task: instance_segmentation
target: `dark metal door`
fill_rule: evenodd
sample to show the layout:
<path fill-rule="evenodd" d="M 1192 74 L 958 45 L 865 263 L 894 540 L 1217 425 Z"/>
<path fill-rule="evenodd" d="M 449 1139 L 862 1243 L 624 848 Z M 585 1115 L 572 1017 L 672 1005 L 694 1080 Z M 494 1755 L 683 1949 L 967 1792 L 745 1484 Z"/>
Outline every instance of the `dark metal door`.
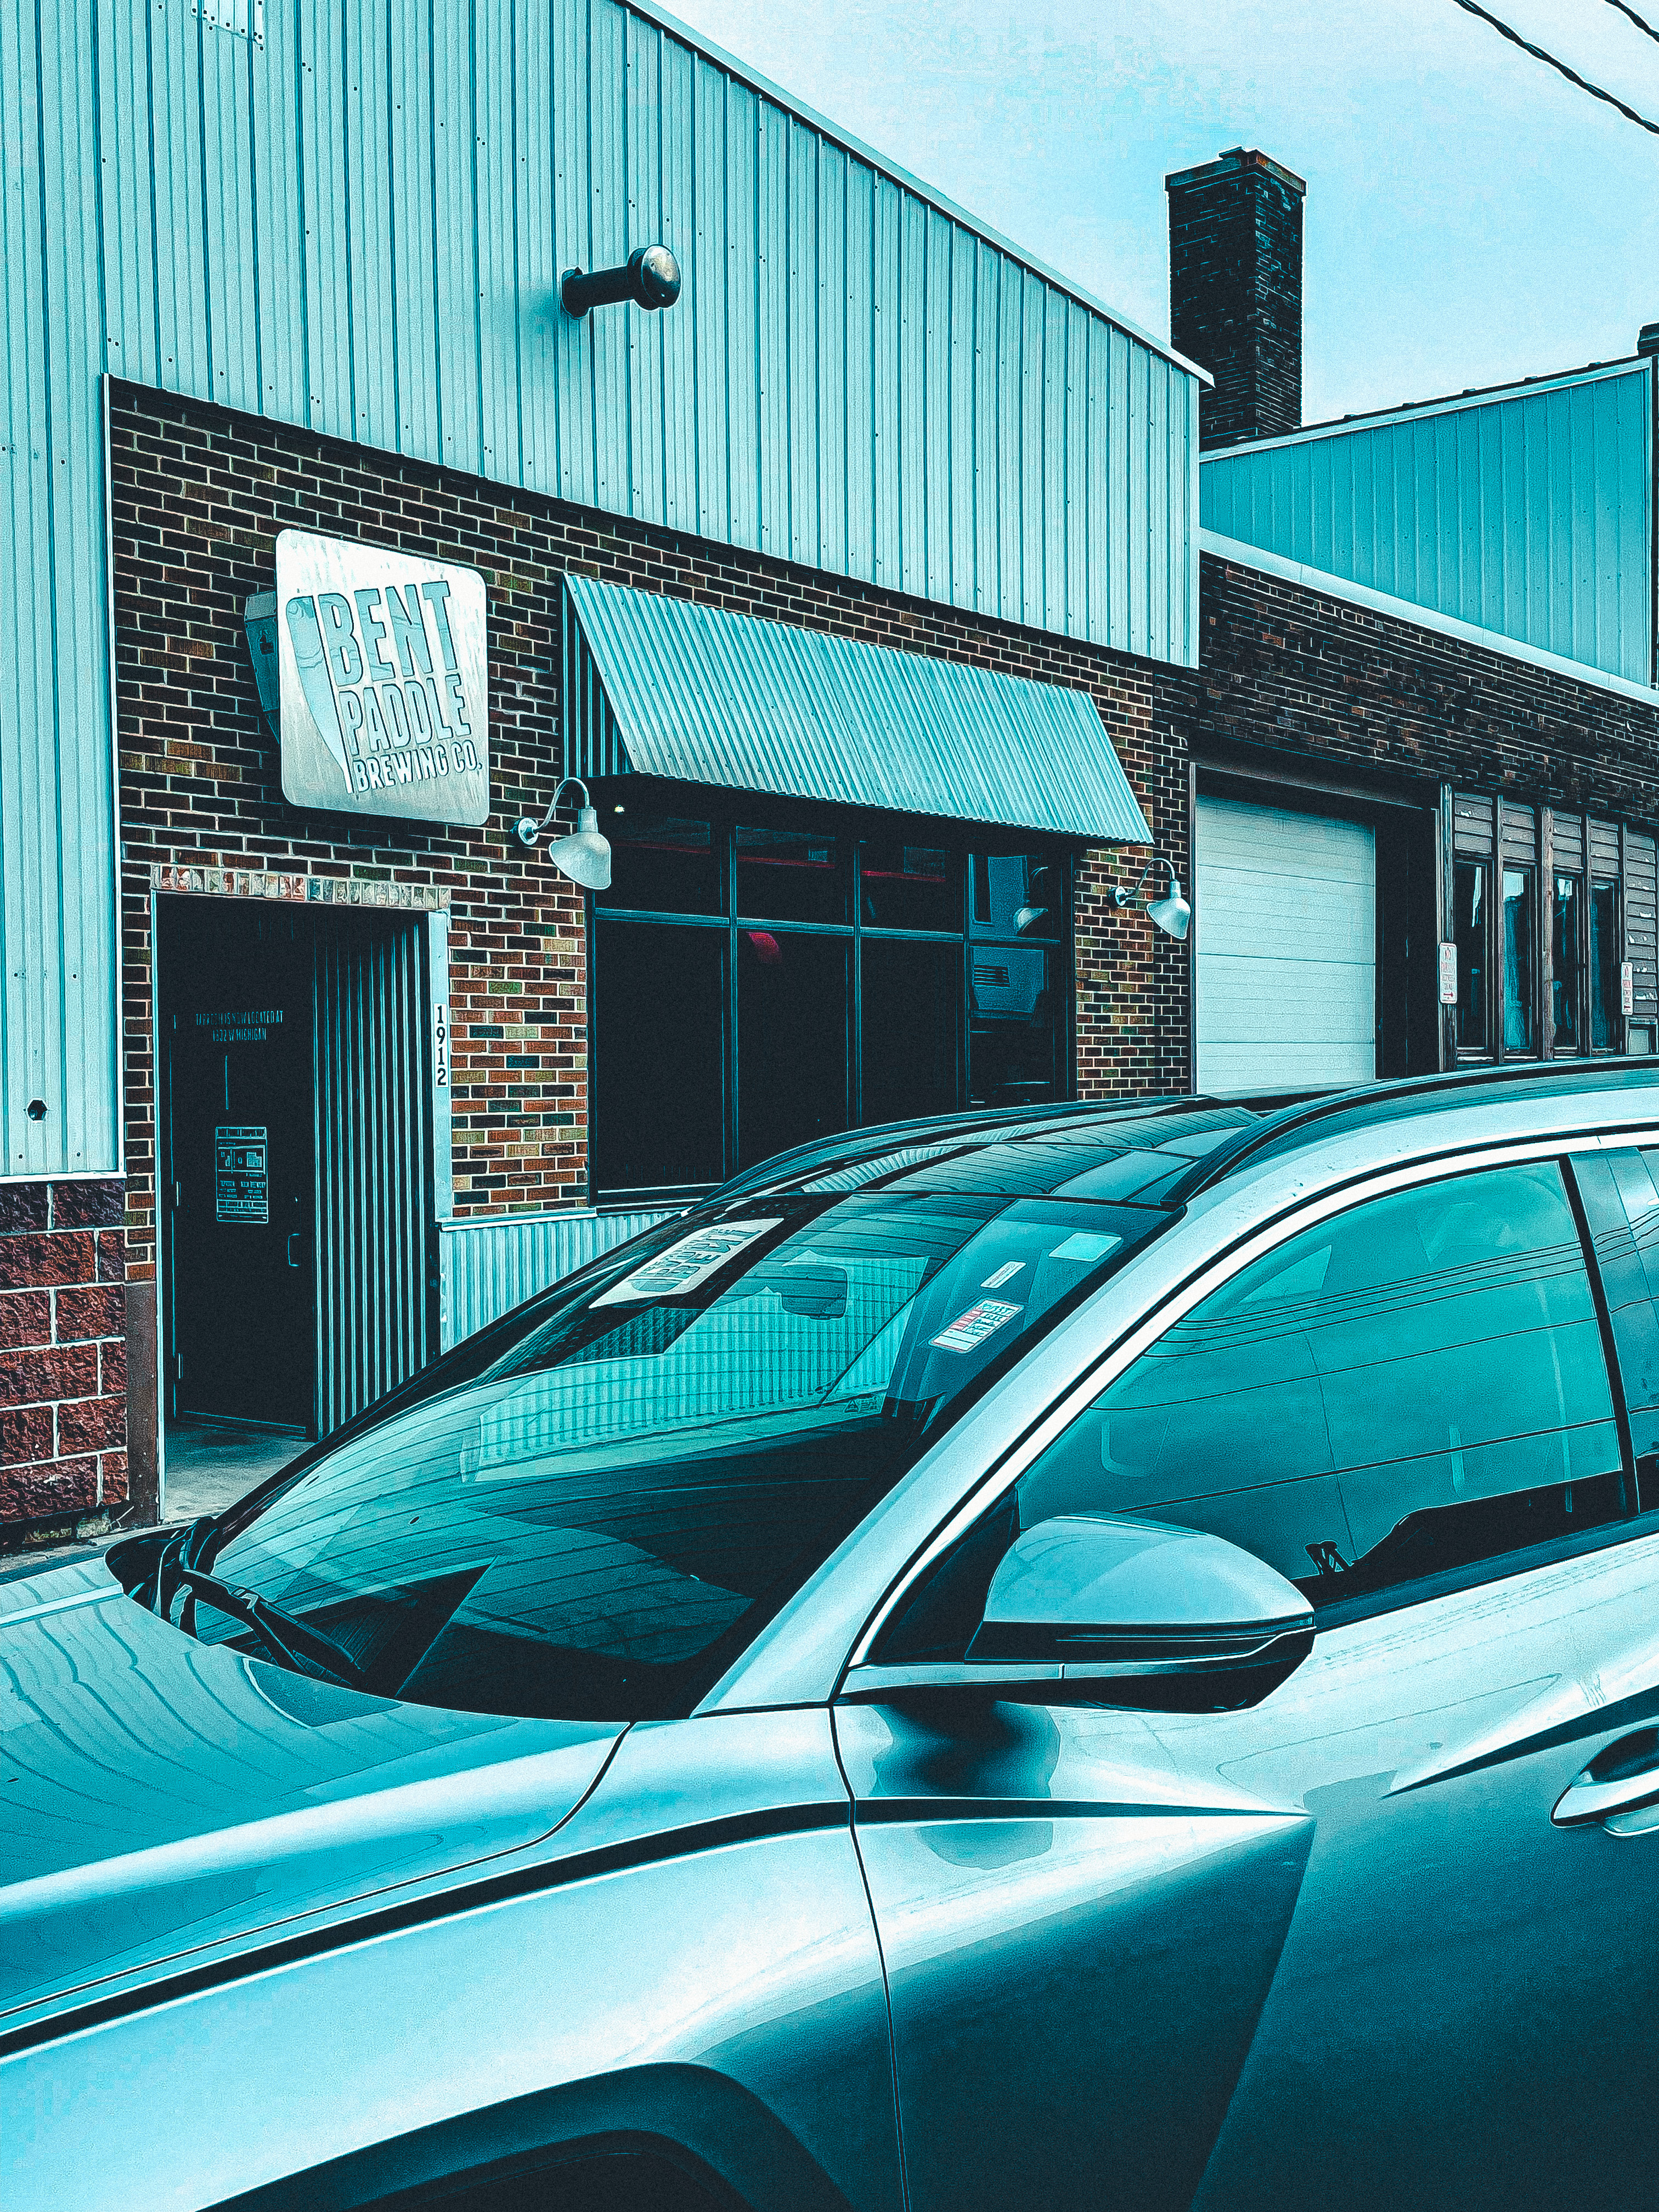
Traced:
<path fill-rule="evenodd" d="M 163 1177 L 171 1230 L 167 1255 L 172 1292 L 167 1397 L 171 1414 L 195 1413 L 307 1429 L 312 1419 L 313 1341 L 312 1286 L 311 972 L 304 918 L 271 907 L 241 908 L 227 902 L 170 901 L 160 928 L 167 1144 Z"/>

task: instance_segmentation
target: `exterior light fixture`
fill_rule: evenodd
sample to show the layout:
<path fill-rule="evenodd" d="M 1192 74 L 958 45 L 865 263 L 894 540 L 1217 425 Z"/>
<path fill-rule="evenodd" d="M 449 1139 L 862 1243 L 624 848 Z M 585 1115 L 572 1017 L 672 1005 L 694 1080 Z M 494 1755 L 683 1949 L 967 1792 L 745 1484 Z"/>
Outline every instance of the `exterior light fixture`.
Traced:
<path fill-rule="evenodd" d="M 648 312 L 672 307 L 678 298 L 683 281 L 678 259 L 669 248 L 659 243 L 635 249 L 624 264 L 590 273 L 575 267 L 563 273 L 559 294 L 566 313 L 580 320 L 594 307 L 631 300 Z"/>
<path fill-rule="evenodd" d="M 539 821 L 529 815 L 520 818 L 514 825 L 516 837 L 529 849 L 534 850 L 543 832 L 552 823 L 562 791 L 573 784 L 582 792 L 575 831 L 556 840 L 547 849 L 546 858 L 561 872 L 585 890 L 596 891 L 608 889 L 611 880 L 611 854 L 609 842 L 599 831 L 596 810 L 592 807 L 586 785 L 579 778 L 567 777 L 558 785 L 544 816 Z"/>
<path fill-rule="evenodd" d="M 1176 941 L 1185 940 L 1191 921 L 1191 907 L 1182 893 L 1179 880 L 1171 865 L 1165 861 L 1169 888 L 1163 897 L 1146 901 L 1145 910 L 1156 928 Z M 1111 894 L 1113 902 L 1120 910 L 1136 905 L 1146 878 L 1158 855 L 1150 855 L 1135 885 L 1131 889 L 1115 886 Z"/>

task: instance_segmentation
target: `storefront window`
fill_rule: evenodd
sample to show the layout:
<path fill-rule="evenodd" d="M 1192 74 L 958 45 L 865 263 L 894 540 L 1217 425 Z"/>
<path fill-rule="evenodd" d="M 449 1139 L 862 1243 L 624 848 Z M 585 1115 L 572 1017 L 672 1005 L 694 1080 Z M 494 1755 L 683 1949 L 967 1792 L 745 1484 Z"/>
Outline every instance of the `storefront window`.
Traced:
<path fill-rule="evenodd" d="M 1503 874 L 1503 919 L 1504 1047 L 1506 1052 L 1528 1053 L 1534 1049 L 1534 980 L 1533 878 L 1531 870 L 1506 868 Z"/>
<path fill-rule="evenodd" d="M 618 811 L 602 793 L 601 822 L 612 846 L 613 884 L 596 902 L 592 998 L 593 1156 L 596 1194 L 615 1200 L 711 1184 L 771 1156 L 846 1129 L 964 1109 L 1027 1105 L 1063 1097 L 1068 1076 L 1070 871 L 1063 853 L 974 853 L 939 823 L 932 842 L 896 829 L 863 837 L 856 822 L 820 824 L 780 803 L 774 824 L 736 821 L 711 793 L 647 803 L 626 791 Z"/>
<path fill-rule="evenodd" d="M 1056 1097 L 1056 1030 L 1052 982 L 1052 954 L 1035 945 L 973 944 L 969 965 L 970 1043 L 970 1103 L 996 1108 L 1030 1104 Z"/>
<path fill-rule="evenodd" d="M 860 915 L 864 927 L 912 930 L 957 932 L 960 928 L 960 857 L 946 849 L 908 842 L 882 841 L 865 844 L 860 856 Z"/>
<path fill-rule="evenodd" d="M 1554 1048 L 1558 1052 L 1578 1050 L 1580 1042 L 1579 1008 L 1581 997 L 1583 907 L 1581 878 L 1575 874 L 1555 874 L 1552 936 L 1552 1017 Z"/>
<path fill-rule="evenodd" d="M 1041 855 L 975 854 L 972 861 L 970 933 L 1023 938 L 1050 938 L 1059 936 L 1064 921 L 1063 893 L 1058 871 Z"/>
<path fill-rule="evenodd" d="M 739 916 L 837 924 L 848 921 L 844 857 L 839 840 L 830 833 L 738 826 L 736 832 L 737 908 Z"/>
<path fill-rule="evenodd" d="M 1589 915 L 1590 934 L 1591 1049 L 1603 1051 L 1615 1049 L 1620 1012 L 1620 954 L 1617 880 L 1601 878 L 1593 880 Z"/>
<path fill-rule="evenodd" d="M 612 881 L 609 889 L 597 896 L 599 905 L 615 908 L 718 916 L 725 911 L 725 867 L 709 821 L 626 806 L 603 813 L 600 825 L 612 849 Z"/>
<path fill-rule="evenodd" d="M 1454 871 L 1453 932 L 1458 957 L 1458 997 L 1456 1006 L 1456 1041 L 1460 1048 L 1479 1050 L 1487 1047 L 1486 866 L 1481 861 L 1458 861 Z"/>
<path fill-rule="evenodd" d="M 847 1029 L 850 1007 L 850 942 L 846 938 L 805 932 L 744 928 L 738 937 L 738 1168 L 747 1167 L 775 1153 L 841 1131 L 848 1126 Z M 717 1059 L 712 1031 L 700 1047 L 705 1059 Z"/>
<path fill-rule="evenodd" d="M 963 994 L 963 955 L 960 941 L 932 942 L 872 937 L 862 944 L 861 1061 L 863 1122 L 875 1123 L 954 1110 L 960 1103 L 960 1040 Z"/>
<path fill-rule="evenodd" d="M 595 924 L 592 986 L 597 1010 L 593 1079 L 597 1178 L 602 1188 L 672 1188 L 715 1182 L 723 1172 L 721 1064 L 717 1042 L 722 1033 L 726 933 L 724 929 L 638 923 L 599 917 Z"/>

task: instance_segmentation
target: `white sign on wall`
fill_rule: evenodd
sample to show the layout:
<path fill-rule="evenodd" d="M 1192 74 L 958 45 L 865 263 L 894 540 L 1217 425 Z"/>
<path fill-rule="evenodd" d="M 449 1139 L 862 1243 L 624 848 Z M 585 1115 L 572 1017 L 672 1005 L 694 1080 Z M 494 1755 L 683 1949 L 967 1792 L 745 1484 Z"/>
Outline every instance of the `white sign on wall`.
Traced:
<path fill-rule="evenodd" d="M 296 805 L 482 826 L 489 812 L 485 585 L 478 572 L 352 541 L 287 529 L 277 537 L 276 608 L 283 790 Z"/>
<path fill-rule="evenodd" d="M 1455 941 L 1443 941 L 1438 945 L 1438 1002 L 1443 1007 L 1455 1006 L 1459 1000 L 1458 950 Z"/>

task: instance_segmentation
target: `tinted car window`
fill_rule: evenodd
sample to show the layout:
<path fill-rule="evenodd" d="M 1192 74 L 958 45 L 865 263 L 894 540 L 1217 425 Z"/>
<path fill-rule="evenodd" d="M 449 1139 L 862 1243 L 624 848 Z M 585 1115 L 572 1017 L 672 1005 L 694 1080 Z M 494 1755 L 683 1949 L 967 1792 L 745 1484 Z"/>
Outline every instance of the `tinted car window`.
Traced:
<path fill-rule="evenodd" d="M 1022 1478 L 1000 1526 L 945 1574 L 985 1578 L 1012 1534 L 1058 1514 L 1087 1511 L 1147 1516 L 1215 1533 L 1258 1554 L 1304 1589 L 1316 1606 L 1390 1588 L 1614 1518 L 1626 1511 L 1618 1433 L 1584 1255 L 1558 1167 L 1544 1163 L 1471 1175 L 1375 1200 L 1289 1239 L 1203 1302 L 1113 1382 Z M 943 1656 L 939 1595 L 892 1636 L 883 1657 Z M 965 1590 L 949 1617 L 972 1605 Z"/>
<path fill-rule="evenodd" d="M 331 1638 L 363 1672 L 362 1687 L 424 1703 L 478 1711 L 619 1718 L 689 1711 L 755 1632 L 986 1383 L 1164 1222 L 1156 1211 L 973 1193 L 773 1196 L 674 1224 L 489 1334 L 450 1387 L 402 1404 L 228 1523 L 225 1540 L 203 1565 Z M 247 1644 L 245 1626 L 200 1595 L 178 1617 L 204 1639 Z"/>

